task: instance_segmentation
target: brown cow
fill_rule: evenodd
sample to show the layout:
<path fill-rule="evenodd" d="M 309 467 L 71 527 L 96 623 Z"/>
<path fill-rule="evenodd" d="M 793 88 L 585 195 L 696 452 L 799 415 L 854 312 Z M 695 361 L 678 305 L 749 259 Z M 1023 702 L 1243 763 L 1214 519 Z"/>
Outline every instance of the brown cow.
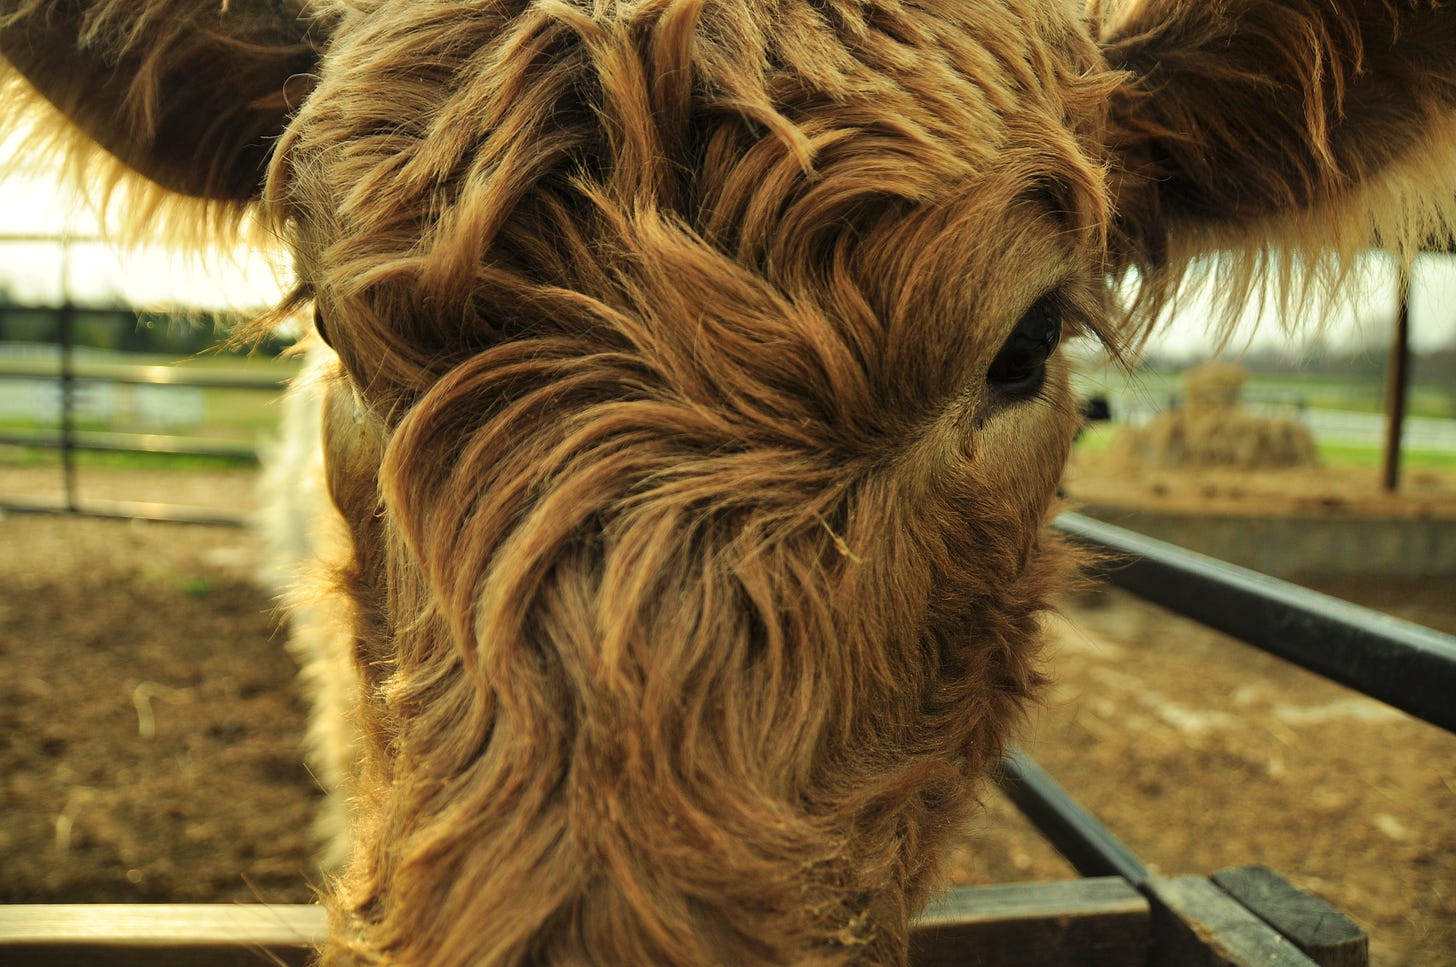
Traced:
<path fill-rule="evenodd" d="M 0 0 L 0 50 L 13 69 L 6 109 L 49 101 L 70 124 L 38 123 L 77 160 L 108 156 L 178 198 L 158 209 L 219 230 L 251 211 L 293 250 L 298 288 L 279 313 L 313 307 L 337 360 L 324 385 L 325 477 L 349 546 L 335 582 L 347 604 L 356 689 L 320 672 L 362 734 L 360 763 L 351 769 L 353 857 L 331 889 L 330 961 L 420 964 L 900 964 L 908 921 L 936 883 L 937 857 L 1035 686 L 1038 618 L 1069 556 L 1043 528 L 1077 421 L 1058 340 L 1088 333 L 1115 347 L 1137 340 L 1195 256 L 1218 249 L 1238 293 L 1305 268 L 1338 272 L 1372 241 L 1404 253 L 1449 229 L 1456 185 L 1456 14 L 1429 0 L 1157 0 L 1091 13 L 1046 0 Z M 1137 283 L 1131 308 L 1115 306 L 1112 279 Z"/>

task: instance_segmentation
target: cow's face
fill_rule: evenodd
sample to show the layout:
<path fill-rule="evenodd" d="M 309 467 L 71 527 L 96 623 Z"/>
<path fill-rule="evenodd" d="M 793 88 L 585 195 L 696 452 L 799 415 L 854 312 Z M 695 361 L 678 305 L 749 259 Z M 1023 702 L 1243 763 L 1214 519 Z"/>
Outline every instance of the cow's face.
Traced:
<path fill-rule="evenodd" d="M 1026 542 L 1049 502 L 1073 424 L 1059 344 L 1089 333 L 1110 339 L 1104 306 L 1111 217 L 1108 100 L 1123 78 L 1107 69 L 1080 18 L 1057 6 L 946 3 L 913 6 L 678 4 L 623 5 L 596 16 L 566 4 L 378 4 L 343 18 L 317 71 L 317 85 L 285 133 L 270 173 L 270 198 L 297 244 L 302 277 L 356 394 L 389 434 L 439 408 L 447 428 L 429 431 L 432 477 L 456 459 L 465 439 L 531 390 L 532 413 L 509 412 L 515 447 L 535 453 L 568 417 L 614 402 L 659 406 L 660 452 L 634 472 L 653 478 L 700 455 L 778 451 L 925 488 L 938 479 L 987 492 Z M 843 495 L 795 498 L 840 520 Z M 500 386 L 482 374 L 508 366 Z M 636 489 L 625 471 L 611 486 Z"/>
<path fill-rule="evenodd" d="M 343 369 L 330 419 L 332 489 L 355 530 L 361 566 L 354 582 L 362 625 L 384 779 L 342 897 L 361 946 L 505 956 L 536 946 L 565 958 L 585 948 L 616 962 L 893 959 L 903 944 L 903 905 L 926 889 L 938 843 L 1033 685 L 1032 642 L 1052 563 L 1040 532 L 1076 424 L 1061 344 L 1108 330 L 1103 316 L 1110 198 L 1103 138 L 1108 93 L 1119 83 L 1075 18 L 1061 11 L 953 4 L 867 12 L 856 6 L 638 5 L 591 16 L 568 5 L 387 6 L 340 22 L 312 93 L 279 143 L 268 186 Z M 360 457 L 359 420 L 383 443 L 381 467 Z M 454 911 L 438 929 L 421 929 L 433 908 Z"/>

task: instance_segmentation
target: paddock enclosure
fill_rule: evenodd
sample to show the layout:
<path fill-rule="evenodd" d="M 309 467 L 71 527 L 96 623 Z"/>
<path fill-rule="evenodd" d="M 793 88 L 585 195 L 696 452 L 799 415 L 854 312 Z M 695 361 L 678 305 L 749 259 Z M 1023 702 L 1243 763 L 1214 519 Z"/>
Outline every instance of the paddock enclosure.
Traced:
<path fill-rule="evenodd" d="M 230 929 L 273 943 L 318 923 L 316 912 L 288 907 L 311 900 L 308 823 L 319 792 L 298 761 L 304 707 L 266 599 L 250 581 L 259 554 L 246 530 L 11 513 L 0 524 L 8 554 L 0 565 L 4 735 L 0 894 L 7 903 L 129 903 L 116 928 L 196 943 Z M 1160 876 L 1202 876 L 1258 863 L 1330 901 L 1368 932 L 1372 964 L 1445 966 L 1456 947 L 1455 740 L 1451 735 L 1113 588 L 1065 600 L 1053 628 L 1052 691 L 1025 731 L 1023 748 Z M 953 880 L 962 885 L 1021 884 L 981 895 L 980 931 L 992 917 L 1005 937 L 1010 924 L 1044 937 L 1047 916 L 1113 929 L 1109 958 L 1146 930 L 1146 901 L 1128 887 L 1102 879 L 1046 891 L 1025 884 L 1070 881 L 1077 874 L 995 788 L 986 790 L 986 807 L 954 846 Z M 83 496 L 118 500 L 158 498 L 234 512 L 251 505 L 251 473 L 81 470 Z M 1453 633 L 1456 625 L 1449 580 L 1334 579 L 1316 585 Z M 0 491 L 44 493 L 56 486 L 52 467 L 0 470 Z M 24 929 L 59 928 L 74 941 L 84 937 L 73 910 Z M 205 904 L 180 924 L 144 904 Z M 217 962 L 259 962 L 256 952 L 224 948 Z M 66 952 L 32 948 L 37 963 L 68 962 Z M 1089 494 L 1111 485 L 1085 472 L 1080 484 Z M 137 963 L 159 963 L 155 951 L 133 952 Z M 263 915 L 262 904 L 285 905 L 276 920 Z M 1087 933 L 1057 935 L 1091 943 Z"/>

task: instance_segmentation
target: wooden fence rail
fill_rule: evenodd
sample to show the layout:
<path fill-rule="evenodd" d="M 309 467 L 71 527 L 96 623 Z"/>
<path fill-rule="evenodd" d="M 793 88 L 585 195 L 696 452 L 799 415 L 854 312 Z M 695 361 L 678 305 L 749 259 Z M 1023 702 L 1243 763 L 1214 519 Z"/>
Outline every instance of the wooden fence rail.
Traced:
<path fill-rule="evenodd" d="M 955 889 L 934 901 L 912 929 L 911 962 L 915 967 L 1069 967 L 1214 967 L 1220 965 L 1359 967 L 1367 962 L 1366 941 L 1360 929 L 1320 900 L 1298 892 L 1269 871 L 1238 869 L 1204 877 L 1153 878 L 1146 896 L 1119 877 Z M 321 907 L 297 905 L 0 905 L 0 962 L 10 967 L 57 967 L 81 964 L 96 967 L 252 967 L 261 964 L 306 965 L 322 941 L 327 923 Z"/>

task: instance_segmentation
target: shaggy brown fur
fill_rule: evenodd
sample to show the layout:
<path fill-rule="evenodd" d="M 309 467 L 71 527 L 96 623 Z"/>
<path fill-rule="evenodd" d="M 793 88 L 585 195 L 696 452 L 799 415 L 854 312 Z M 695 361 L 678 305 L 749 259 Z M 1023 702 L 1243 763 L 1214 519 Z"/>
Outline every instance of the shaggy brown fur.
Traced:
<path fill-rule="evenodd" d="M 934 885 L 937 856 L 1036 684 L 1037 621 L 1066 557 L 1042 528 L 1077 420 L 1059 355 L 1029 392 L 1009 392 L 994 374 L 1022 320 L 1059 316 L 1067 330 L 1121 343 L 1169 297 L 1184 263 L 1213 244 L 1235 248 L 1234 274 L 1249 284 L 1276 249 L 1347 256 L 1374 237 L 1400 249 L 1447 230 L 1456 184 L 1456 17 L 1428 4 L 1312 0 L 1148 3 L 1100 21 L 1048 0 L 642 0 L 638 2 L 349 0 L 299 16 L 287 4 L 1 0 L 0 50 L 27 80 L 123 162 L 176 191 L 246 207 L 267 148 L 266 211 L 297 256 L 300 286 L 288 309 L 314 303 L 341 364 L 325 413 L 327 483 L 352 540 L 340 579 L 353 608 L 365 754 L 356 783 L 355 857 L 333 890 L 330 960 L 422 964 L 829 964 L 902 962 L 909 919 Z M 1114 331 L 1108 273 L 1141 269 L 1143 315 Z"/>

